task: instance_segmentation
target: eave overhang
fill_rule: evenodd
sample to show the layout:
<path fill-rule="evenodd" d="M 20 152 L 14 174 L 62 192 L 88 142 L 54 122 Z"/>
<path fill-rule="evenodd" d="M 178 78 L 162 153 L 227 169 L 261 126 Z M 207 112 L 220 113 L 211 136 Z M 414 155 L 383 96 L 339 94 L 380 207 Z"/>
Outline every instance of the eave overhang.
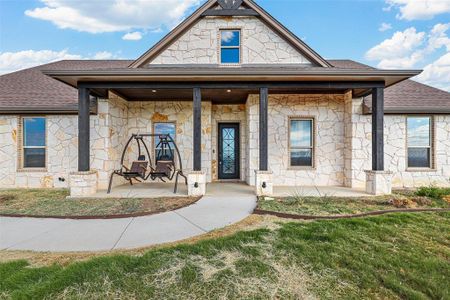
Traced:
<path fill-rule="evenodd" d="M 347 82 L 383 82 L 385 87 L 387 87 L 420 74 L 422 70 L 369 70 L 347 69 L 319 68 L 310 69 L 306 68 L 289 69 L 281 68 L 203 68 L 199 69 L 189 68 L 179 68 L 175 69 L 163 68 L 141 69 L 132 69 L 105 70 L 53 70 L 43 71 L 43 73 L 55 79 L 74 87 L 78 87 L 80 83 L 99 82 L 106 82 L 111 84 L 115 82 L 129 82 L 154 84 L 159 83 L 179 83 L 188 82 L 193 84 L 210 83 L 218 82 L 225 86 L 227 82 L 244 82 L 248 83 L 255 82 L 269 86 L 274 85 L 278 82 L 287 82 L 300 85 L 309 82 L 317 82 L 330 83 Z M 371 89 L 364 87 L 358 89 L 349 85 L 348 89 L 353 89 L 355 97 L 364 96 L 371 93 Z"/>

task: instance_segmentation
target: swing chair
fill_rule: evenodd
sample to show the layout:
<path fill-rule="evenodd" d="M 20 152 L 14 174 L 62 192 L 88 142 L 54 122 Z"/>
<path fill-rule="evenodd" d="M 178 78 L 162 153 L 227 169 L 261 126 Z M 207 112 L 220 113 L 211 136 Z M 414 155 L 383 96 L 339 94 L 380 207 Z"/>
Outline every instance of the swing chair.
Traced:
<path fill-rule="evenodd" d="M 159 179 L 163 182 L 170 181 L 175 177 L 175 182 L 174 193 L 177 193 L 178 181 L 180 176 L 185 179 L 185 184 L 187 184 L 187 178 L 183 173 L 182 163 L 179 149 L 170 134 L 133 134 L 125 145 L 121 158 L 121 169 L 114 171 L 111 175 L 108 188 L 108 194 L 111 192 L 113 179 L 114 175 L 120 176 L 127 180 L 133 186 L 133 180 L 140 182 L 144 182 L 150 179 L 154 181 Z M 128 149 L 131 145 L 133 141 L 136 141 L 138 149 L 138 155 L 137 160 L 133 161 L 130 168 L 126 167 L 124 164 L 125 155 Z M 159 138 L 159 141 L 155 148 L 156 150 L 156 156 L 154 160 L 154 165 L 152 162 L 150 152 L 144 140 L 145 137 Z M 145 154 L 141 154 L 143 149 L 145 150 Z"/>

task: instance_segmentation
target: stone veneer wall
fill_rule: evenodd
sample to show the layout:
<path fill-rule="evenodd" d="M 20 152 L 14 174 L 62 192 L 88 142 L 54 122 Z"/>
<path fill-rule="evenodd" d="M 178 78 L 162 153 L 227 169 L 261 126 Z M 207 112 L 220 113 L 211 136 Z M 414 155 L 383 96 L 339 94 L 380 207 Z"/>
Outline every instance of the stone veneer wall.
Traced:
<path fill-rule="evenodd" d="M 273 64 L 294 63 L 311 64 L 306 58 L 256 17 L 207 17 L 202 19 L 152 61 L 150 64 L 216 64 L 220 62 L 219 57 L 219 30 L 228 28 L 233 29 L 241 29 L 241 62 L 247 64 L 253 63 L 260 64 L 264 63 Z"/>
<path fill-rule="evenodd" d="M 212 136 L 211 140 L 212 146 L 212 159 L 211 163 L 212 177 L 213 181 L 218 179 L 218 149 L 217 145 L 218 141 L 218 122 L 240 123 L 240 174 L 242 182 L 246 180 L 247 160 L 247 153 L 246 149 L 247 141 L 246 105 L 212 105 Z"/>
<path fill-rule="evenodd" d="M 69 181 L 69 173 L 77 170 L 78 145 L 78 120 L 76 115 L 46 115 L 47 137 L 47 167 L 42 170 L 18 170 L 18 132 L 19 116 L 0 116 L 0 188 L 12 188 L 31 187 L 35 188 L 48 187 L 68 187 Z M 91 116 L 91 166 L 93 170 L 98 170 L 98 187 L 104 190 L 107 186 L 110 171 L 118 167 L 117 157 L 123 146 L 122 128 L 126 128 L 126 108 L 123 100 L 113 97 L 108 100 L 98 100 L 98 115 Z M 64 178 L 65 182 L 58 179 Z"/>
<path fill-rule="evenodd" d="M 192 169 L 193 165 L 193 104 L 189 101 L 176 101 L 164 102 L 130 102 L 128 113 L 128 136 L 135 133 L 153 132 L 153 124 L 156 122 L 172 122 L 176 123 L 176 142 L 179 148 L 182 159 L 183 167 L 186 173 Z M 211 102 L 202 102 L 202 168 L 207 174 L 207 182 L 211 182 Z M 131 158 L 137 158 L 137 148 L 134 146 L 128 156 Z M 150 139 L 148 140 L 150 148 L 149 150 L 153 152 L 153 145 Z"/>
<path fill-rule="evenodd" d="M 269 127 L 269 168 L 273 172 L 274 184 L 279 186 L 288 185 L 302 185 L 307 186 L 314 185 L 323 186 L 327 185 L 334 186 L 340 186 L 344 184 L 344 95 L 269 95 L 269 117 L 268 121 Z M 289 117 L 315 117 L 315 136 L 316 140 L 315 151 L 315 167 L 311 169 L 296 169 L 289 166 L 288 138 Z M 249 167 L 247 182 L 254 185 L 254 171 L 258 170 L 259 142 L 258 123 L 259 95 L 250 95 L 247 104 L 247 118 L 249 142 L 248 147 Z"/>
<path fill-rule="evenodd" d="M 442 186 L 450 186 L 450 115 L 438 115 L 434 116 L 434 146 L 435 170 L 429 171 L 408 171 L 406 165 L 407 161 L 406 136 L 406 115 L 385 115 L 385 170 L 393 172 L 392 183 L 393 188 L 414 187 L 433 185 Z M 365 175 L 364 170 L 371 170 L 371 115 L 362 115 L 362 99 L 358 98 L 351 101 L 352 117 L 351 129 L 352 135 L 352 148 L 351 168 L 348 172 L 349 176 L 346 181 L 346 185 L 355 188 L 363 188 L 365 185 Z M 351 104 L 346 103 L 347 112 Z"/>

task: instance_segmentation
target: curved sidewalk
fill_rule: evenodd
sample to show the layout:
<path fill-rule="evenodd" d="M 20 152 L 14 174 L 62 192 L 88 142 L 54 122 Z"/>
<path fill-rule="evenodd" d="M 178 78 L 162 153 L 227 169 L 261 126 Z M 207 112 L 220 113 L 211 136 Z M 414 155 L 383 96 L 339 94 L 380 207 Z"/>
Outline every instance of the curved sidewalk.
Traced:
<path fill-rule="evenodd" d="M 186 239 L 238 222 L 252 213 L 256 205 L 256 197 L 251 187 L 239 184 L 229 184 L 223 183 L 208 185 L 208 194 L 195 204 L 181 209 L 156 215 L 122 219 L 94 220 L 45 219 L 0 217 L 0 250 L 24 250 L 61 252 L 84 251 L 104 251 L 116 249 L 129 249 L 154 245 Z"/>

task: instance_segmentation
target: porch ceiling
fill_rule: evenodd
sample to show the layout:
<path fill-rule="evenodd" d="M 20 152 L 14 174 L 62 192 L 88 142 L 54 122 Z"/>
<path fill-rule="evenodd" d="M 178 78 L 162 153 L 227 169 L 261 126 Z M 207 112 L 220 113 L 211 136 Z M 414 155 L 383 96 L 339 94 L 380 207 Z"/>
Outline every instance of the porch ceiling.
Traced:
<path fill-rule="evenodd" d="M 128 101 L 193 101 L 193 93 L 192 89 L 144 89 L 120 88 L 118 89 L 111 89 L 111 91 Z M 202 101 L 210 101 L 214 104 L 245 104 L 249 94 L 259 94 L 259 89 L 248 89 L 237 88 L 233 89 L 202 89 Z M 329 90 L 311 89 L 270 89 L 271 94 L 340 94 L 345 92 L 345 89 L 333 89 Z M 108 90 L 106 89 L 95 89 L 92 91 L 101 96 L 106 98 Z"/>

